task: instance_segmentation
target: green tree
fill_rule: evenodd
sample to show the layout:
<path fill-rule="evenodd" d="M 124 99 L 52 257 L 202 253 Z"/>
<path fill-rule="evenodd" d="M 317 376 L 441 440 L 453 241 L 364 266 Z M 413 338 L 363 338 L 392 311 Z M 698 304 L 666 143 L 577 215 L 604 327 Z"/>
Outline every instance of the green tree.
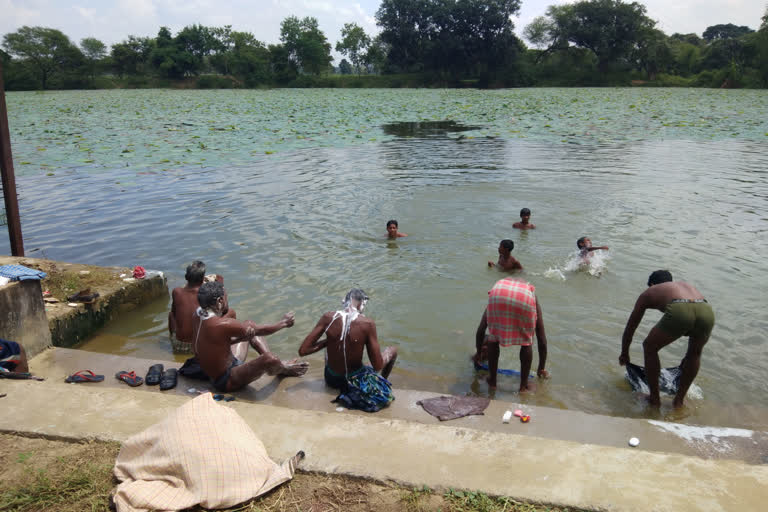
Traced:
<path fill-rule="evenodd" d="M 601 72 L 606 72 L 610 66 L 622 60 L 629 60 L 645 34 L 655 26 L 655 22 L 646 15 L 646 7 L 636 2 L 625 3 L 620 0 L 582 0 L 573 4 L 567 4 L 549 7 L 543 20 L 533 20 L 539 27 L 526 28 L 526 36 L 533 35 L 536 43 L 549 45 L 547 51 L 563 50 L 568 43 L 592 51 L 598 59 L 598 67 Z"/>
<path fill-rule="evenodd" d="M 731 23 L 728 24 L 721 24 L 710 26 L 703 32 L 702 36 L 705 41 L 710 42 L 718 40 L 731 39 L 736 39 L 755 31 L 746 26 L 737 26 Z"/>
<path fill-rule="evenodd" d="M 142 38 L 136 37 L 131 35 L 123 42 L 112 45 L 110 56 L 115 73 L 121 78 L 127 75 L 135 75 L 145 73 L 145 68 L 155 44 L 154 40 L 146 37 Z"/>
<path fill-rule="evenodd" d="M 648 29 L 646 34 L 641 37 L 635 51 L 635 57 L 639 68 L 643 69 L 646 73 L 648 80 L 655 80 L 658 73 L 668 71 L 674 61 L 670 45 L 667 36 L 661 31 L 657 29 Z"/>
<path fill-rule="evenodd" d="M 82 60 L 82 55 L 77 47 L 72 44 L 68 37 L 58 30 L 49 28 L 24 26 L 13 33 L 6 34 L 3 39 L 3 47 L 12 55 L 16 56 L 25 61 L 38 77 L 42 89 L 46 89 L 52 77 L 67 67 L 74 67 L 75 63 Z"/>
<path fill-rule="evenodd" d="M 328 70 L 333 59 L 330 54 L 331 46 L 323 32 L 319 29 L 317 19 L 313 17 L 306 17 L 301 20 L 293 15 L 281 21 L 280 38 L 284 48 L 288 53 L 289 58 L 294 64 L 296 68 L 308 73 L 317 75 Z"/>
<path fill-rule="evenodd" d="M 185 55 L 180 61 L 185 75 L 188 74 L 197 75 L 205 68 L 206 62 L 205 60 L 208 56 L 222 48 L 221 43 L 217 38 L 213 30 L 201 25 L 192 25 L 186 27 L 179 32 L 174 39 L 178 52 Z"/>
<path fill-rule="evenodd" d="M 363 58 L 364 64 L 368 73 L 382 73 L 385 68 L 388 51 L 387 44 L 383 42 L 380 36 L 376 36 L 372 40 Z"/>
<path fill-rule="evenodd" d="M 342 59 L 339 64 L 338 68 L 338 72 L 343 75 L 347 75 L 352 74 L 353 70 L 352 66 L 346 59 Z"/>
<path fill-rule="evenodd" d="M 361 26 L 353 23 L 346 23 L 341 30 L 342 39 L 336 43 L 336 50 L 342 54 L 349 57 L 359 76 L 361 69 L 361 65 L 364 64 L 366 51 L 372 41 Z"/>
<path fill-rule="evenodd" d="M 85 59 L 90 78 L 91 84 L 95 81 L 95 75 L 100 63 L 103 61 L 107 53 L 107 48 L 105 44 L 96 38 L 90 37 L 81 39 L 80 43 L 80 47 Z"/>

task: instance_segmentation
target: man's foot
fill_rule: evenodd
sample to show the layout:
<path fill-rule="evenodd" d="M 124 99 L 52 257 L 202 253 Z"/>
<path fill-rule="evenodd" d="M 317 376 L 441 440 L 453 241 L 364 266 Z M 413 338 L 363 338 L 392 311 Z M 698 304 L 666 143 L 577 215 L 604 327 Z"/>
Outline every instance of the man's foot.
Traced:
<path fill-rule="evenodd" d="M 682 408 L 684 404 L 683 403 L 683 399 L 678 400 L 676 397 L 673 401 L 673 407 L 676 409 Z"/>
<path fill-rule="evenodd" d="M 660 399 L 659 397 L 654 398 L 648 395 L 647 400 L 648 402 L 651 407 L 660 408 L 661 404 Z"/>
<path fill-rule="evenodd" d="M 297 358 L 289 361 L 281 361 L 283 368 L 276 375 L 283 376 L 291 376 L 295 377 L 302 376 L 306 373 L 309 367 L 309 363 L 305 361 L 299 362 Z"/>
<path fill-rule="evenodd" d="M 497 388 L 497 384 L 496 379 L 492 379 L 490 375 L 489 377 L 486 378 L 487 384 L 488 382 L 489 389 L 494 390 Z"/>
<path fill-rule="evenodd" d="M 303 451 L 298 451 L 291 459 L 292 463 L 295 469 L 299 464 L 305 457 L 305 452 Z"/>
<path fill-rule="evenodd" d="M 519 391 L 521 393 L 533 392 L 536 390 L 536 386 L 533 382 L 529 382 L 525 385 L 521 385 Z"/>

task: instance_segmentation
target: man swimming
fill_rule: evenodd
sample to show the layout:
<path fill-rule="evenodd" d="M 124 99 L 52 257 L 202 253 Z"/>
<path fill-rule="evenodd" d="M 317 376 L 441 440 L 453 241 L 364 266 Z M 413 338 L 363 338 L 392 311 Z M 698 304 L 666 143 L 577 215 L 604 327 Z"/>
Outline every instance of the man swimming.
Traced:
<path fill-rule="evenodd" d="M 523 270 L 523 267 L 518 260 L 511 256 L 511 252 L 514 248 L 514 241 L 506 239 L 501 241 L 498 250 L 499 256 L 498 260 L 495 264 L 500 270 L 511 271 Z M 488 261 L 488 266 L 493 268 L 494 262 L 492 261 Z"/>
<path fill-rule="evenodd" d="M 496 282 L 488 293 L 489 297 L 487 306 L 476 331 L 476 352 L 472 359 L 477 366 L 483 361 L 487 353 L 489 374 L 487 380 L 490 389 L 495 389 L 497 384 L 497 372 L 501 346 L 520 345 L 521 378 L 519 392 L 531 391 L 534 387 L 528 382 L 532 361 L 532 345 L 534 333 L 536 335 L 539 358 L 537 377 L 545 378 L 549 375 L 545 368 L 547 357 L 547 341 L 540 304 L 535 294 L 535 287 L 529 283 L 511 278 L 505 278 Z"/>
<path fill-rule="evenodd" d="M 578 239 L 577 242 L 577 247 L 580 252 L 580 256 L 584 259 L 591 257 L 591 252 L 598 250 L 609 250 L 609 246 L 601 246 L 593 247 L 592 242 L 590 238 L 585 236 Z"/>
<path fill-rule="evenodd" d="M 513 223 L 513 228 L 520 229 L 534 229 L 537 227 L 530 222 L 531 211 L 527 208 L 523 208 L 520 212 L 521 221 Z"/>
<path fill-rule="evenodd" d="M 387 237 L 391 239 L 395 239 L 401 237 L 407 237 L 408 235 L 404 233 L 398 232 L 398 221 L 393 219 L 388 221 L 386 226 L 387 232 Z"/>
<path fill-rule="evenodd" d="M 679 386 L 673 402 L 675 408 L 681 407 L 688 390 L 699 371 L 701 355 L 704 346 L 707 342 L 715 322 L 715 317 L 711 307 L 701 293 L 692 285 L 682 282 L 674 282 L 671 273 L 666 270 L 657 270 L 649 276 L 647 289 L 638 298 L 624 330 L 619 364 L 623 366 L 630 362 L 629 350 L 634 333 L 642 318 L 646 309 L 656 309 L 665 313 L 658 323 L 653 327 L 643 343 L 645 370 L 650 391 L 649 401 L 652 406 L 660 407 L 659 383 L 660 365 L 659 350 L 682 336 L 689 336 L 687 352 L 681 363 L 681 373 Z"/>
<path fill-rule="evenodd" d="M 387 379 L 397 359 L 397 348 L 390 346 L 381 351 L 377 337 L 375 322 L 361 313 L 369 299 L 362 290 L 354 288 L 347 293 L 341 310 L 326 312 L 307 336 L 299 349 L 299 355 L 303 357 L 326 348 L 326 362 L 324 376 L 326 384 L 336 389 L 345 390 L 347 379 L 364 370 L 363 360 L 363 349 L 367 350 L 368 358 L 374 371 L 380 372 L 382 377 Z M 325 339 L 320 339 L 325 333 Z"/>
<path fill-rule="evenodd" d="M 196 312 L 197 321 L 194 342 L 194 351 L 202 369 L 209 377 L 215 389 L 222 392 L 229 392 L 241 389 L 265 374 L 283 376 L 300 376 L 305 374 L 309 366 L 307 362 L 282 361 L 269 351 L 266 343 L 260 336 L 269 335 L 294 325 L 294 313 L 286 313 L 278 323 L 258 325 L 251 321 L 240 322 L 236 319 L 226 317 L 224 312 L 228 310 L 227 298 L 223 285 L 218 281 L 203 283 L 198 292 L 198 301 L 200 305 Z M 248 343 L 261 355 L 257 358 L 244 363 L 233 355 L 230 346 L 244 341 Z"/>

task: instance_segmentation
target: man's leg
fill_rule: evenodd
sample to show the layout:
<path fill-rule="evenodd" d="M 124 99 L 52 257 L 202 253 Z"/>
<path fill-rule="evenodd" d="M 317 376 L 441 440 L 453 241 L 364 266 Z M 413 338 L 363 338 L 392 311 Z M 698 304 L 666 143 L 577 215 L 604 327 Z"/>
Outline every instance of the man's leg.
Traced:
<path fill-rule="evenodd" d="M 251 346 L 261 355 L 268 353 L 271 353 L 264 338 L 258 336 L 254 336 L 239 343 L 231 345 L 231 350 L 233 355 L 242 362 L 246 361 L 249 346 Z"/>
<path fill-rule="evenodd" d="M 26 353 L 23 346 L 24 345 L 18 344 L 20 351 L 20 360 L 16 367 L 14 371 L 20 373 L 25 373 L 29 372 L 28 362 Z"/>
<path fill-rule="evenodd" d="M 262 376 L 266 373 L 271 376 L 301 376 L 305 374 L 309 367 L 309 363 L 305 362 L 299 362 L 295 359 L 290 361 L 282 361 L 271 353 L 266 353 L 256 359 L 235 367 L 230 370 L 230 377 L 227 383 L 227 391 L 235 391 L 241 389 Z"/>
<path fill-rule="evenodd" d="M 489 369 L 489 376 L 486 378 L 490 389 L 496 389 L 497 385 L 497 376 L 498 364 L 500 353 L 500 347 L 498 342 L 487 342 L 488 363 Z"/>
<path fill-rule="evenodd" d="M 382 352 L 382 357 L 384 364 L 381 371 L 381 377 L 388 378 L 395 364 L 397 357 L 398 352 L 396 347 L 391 346 L 385 348 Z"/>
<path fill-rule="evenodd" d="M 670 335 L 657 327 L 653 327 L 643 343 L 645 370 L 646 375 L 650 392 L 649 403 L 653 406 L 660 407 L 659 380 L 661 366 L 658 351 L 678 338 Z"/>
<path fill-rule="evenodd" d="M 532 345 L 528 345 L 526 346 L 521 346 L 520 349 L 519 357 L 521 365 L 521 371 L 520 392 L 530 391 L 532 388 L 528 381 L 531 367 L 532 365 Z"/>
<path fill-rule="evenodd" d="M 704 346 L 708 342 L 708 337 L 702 338 L 696 338 L 690 337 L 687 352 L 681 364 L 681 375 L 678 390 L 672 405 L 676 408 L 682 407 L 687 392 L 699 371 L 701 354 Z"/>

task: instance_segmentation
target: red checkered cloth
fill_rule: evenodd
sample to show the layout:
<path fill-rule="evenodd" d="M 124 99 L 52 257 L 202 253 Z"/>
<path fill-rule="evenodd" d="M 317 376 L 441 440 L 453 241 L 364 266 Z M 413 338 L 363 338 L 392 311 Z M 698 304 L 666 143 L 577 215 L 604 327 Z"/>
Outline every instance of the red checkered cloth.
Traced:
<path fill-rule="evenodd" d="M 535 287 L 527 282 L 506 278 L 497 282 L 489 292 L 489 298 L 487 310 L 488 341 L 497 342 L 502 346 L 520 345 L 525 346 L 532 345 L 537 317 Z"/>

